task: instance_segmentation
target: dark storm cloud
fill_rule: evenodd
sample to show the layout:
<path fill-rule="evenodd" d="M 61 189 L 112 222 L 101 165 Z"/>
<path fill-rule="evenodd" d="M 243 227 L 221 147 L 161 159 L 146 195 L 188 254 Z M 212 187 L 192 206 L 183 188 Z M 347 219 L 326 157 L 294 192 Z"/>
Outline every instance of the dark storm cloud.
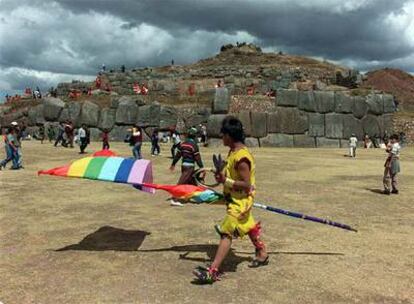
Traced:
<path fill-rule="evenodd" d="M 414 71 L 414 15 L 414 0 L 264 0 L 97 0 L 0 0 L 0 89 L 22 87 L 29 83 L 41 83 L 48 86 L 56 82 L 80 75 L 94 75 L 104 62 L 109 68 L 119 68 L 123 63 L 128 67 L 166 65 L 173 59 L 179 64 L 189 63 L 215 54 L 221 45 L 238 41 L 254 42 L 268 50 L 281 50 L 285 52 L 328 59 L 364 70 L 375 67 L 392 66 Z M 15 76 L 11 71 L 20 71 Z"/>
<path fill-rule="evenodd" d="M 389 60 L 406 56 L 413 52 L 413 45 L 401 37 L 399 29 L 394 28 L 388 24 L 387 17 L 392 13 L 399 14 L 407 0 L 386 0 L 366 1 L 366 4 L 359 7 L 338 11 L 335 7 L 340 5 L 340 1 L 314 1 L 315 5 L 302 6 L 303 1 L 222 1 L 208 0 L 204 1 L 184 0 L 149 0 L 145 1 L 121 0 L 114 6 L 112 1 L 88 0 L 79 1 L 65 0 L 58 0 L 59 3 L 76 12 L 84 12 L 90 10 L 116 15 L 130 22 L 126 27 L 130 27 L 143 22 L 167 29 L 173 32 L 183 29 L 190 31 L 202 30 L 212 32 L 224 32 L 245 31 L 256 37 L 265 46 L 277 46 L 297 53 L 328 57 L 332 59 L 353 58 L 369 60 Z"/>

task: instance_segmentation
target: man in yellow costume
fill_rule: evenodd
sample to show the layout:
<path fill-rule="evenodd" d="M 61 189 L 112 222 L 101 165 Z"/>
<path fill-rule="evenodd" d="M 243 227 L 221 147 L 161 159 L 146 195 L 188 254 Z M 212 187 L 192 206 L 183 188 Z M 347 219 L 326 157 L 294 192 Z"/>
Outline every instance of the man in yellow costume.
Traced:
<path fill-rule="evenodd" d="M 264 266 L 269 263 L 269 259 L 264 242 L 260 238 L 261 230 L 260 223 L 255 222 L 252 213 L 252 209 L 254 201 L 255 187 L 255 162 L 253 157 L 247 148 L 244 144 L 245 137 L 242 124 L 240 120 L 230 116 L 223 119 L 221 132 L 224 145 L 229 147 L 230 149 L 225 167 L 223 171 L 216 174 L 216 180 L 224 185 L 224 195 L 227 208 L 227 213 L 221 224 L 215 227 L 221 238 L 213 263 L 208 267 L 199 267 L 193 272 L 201 283 L 212 283 L 218 280 L 220 275 L 219 268 L 230 250 L 233 239 L 248 235 L 256 250 L 256 256 L 250 267 L 254 268 Z"/>

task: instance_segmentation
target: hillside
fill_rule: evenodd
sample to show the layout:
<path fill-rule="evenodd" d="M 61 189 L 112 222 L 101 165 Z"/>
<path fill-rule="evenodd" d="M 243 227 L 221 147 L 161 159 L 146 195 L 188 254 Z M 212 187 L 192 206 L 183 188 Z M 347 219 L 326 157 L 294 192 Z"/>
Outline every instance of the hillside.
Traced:
<path fill-rule="evenodd" d="M 399 103 L 400 110 L 405 111 L 414 112 L 414 76 L 411 75 L 401 70 L 395 69 L 387 69 L 383 69 L 374 71 L 367 73 L 363 86 L 383 91 L 390 94 L 394 95 Z"/>

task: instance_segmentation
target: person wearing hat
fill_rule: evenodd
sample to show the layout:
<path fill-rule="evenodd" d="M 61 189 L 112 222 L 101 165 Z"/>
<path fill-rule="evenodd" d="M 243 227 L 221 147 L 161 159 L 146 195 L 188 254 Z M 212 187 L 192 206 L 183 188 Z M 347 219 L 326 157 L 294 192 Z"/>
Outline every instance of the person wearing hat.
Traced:
<path fill-rule="evenodd" d="M 358 139 L 356 138 L 355 134 L 351 134 L 351 137 L 349 139 L 349 153 L 350 157 L 356 158 L 356 151 Z"/>
<path fill-rule="evenodd" d="M 199 168 L 203 168 L 203 164 L 197 143 L 196 144 L 197 129 L 192 127 L 186 132 L 185 137 L 185 141 L 179 145 L 178 150 L 173 159 L 170 169 L 172 171 L 174 171 L 176 163 L 182 158 L 181 175 L 177 184 L 189 184 L 196 185 L 196 181 L 194 177 L 195 169 L 195 164 L 197 164 Z M 173 200 L 171 200 L 171 205 L 176 206 L 184 206 L 181 203 Z"/>

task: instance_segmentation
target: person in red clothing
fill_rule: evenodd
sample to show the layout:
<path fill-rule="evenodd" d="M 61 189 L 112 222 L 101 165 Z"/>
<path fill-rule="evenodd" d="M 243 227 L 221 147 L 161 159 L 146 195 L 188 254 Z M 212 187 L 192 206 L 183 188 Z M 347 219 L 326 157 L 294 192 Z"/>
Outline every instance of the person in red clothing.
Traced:
<path fill-rule="evenodd" d="M 95 81 L 95 85 L 97 89 L 100 89 L 101 85 L 101 80 L 100 76 L 97 76 L 96 80 Z"/>
<path fill-rule="evenodd" d="M 108 129 L 104 129 L 101 136 L 102 138 L 102 143 L 103 145 L 102 150 L 108 150 L 110 149 L 109 140 L 109 131 Z"/>
<path fill-rule="evenodd" d="M 144 83 L 141 87 L 141 95 L 147 95 L 149 90 L 148 89 L 146 85 Z"/>

